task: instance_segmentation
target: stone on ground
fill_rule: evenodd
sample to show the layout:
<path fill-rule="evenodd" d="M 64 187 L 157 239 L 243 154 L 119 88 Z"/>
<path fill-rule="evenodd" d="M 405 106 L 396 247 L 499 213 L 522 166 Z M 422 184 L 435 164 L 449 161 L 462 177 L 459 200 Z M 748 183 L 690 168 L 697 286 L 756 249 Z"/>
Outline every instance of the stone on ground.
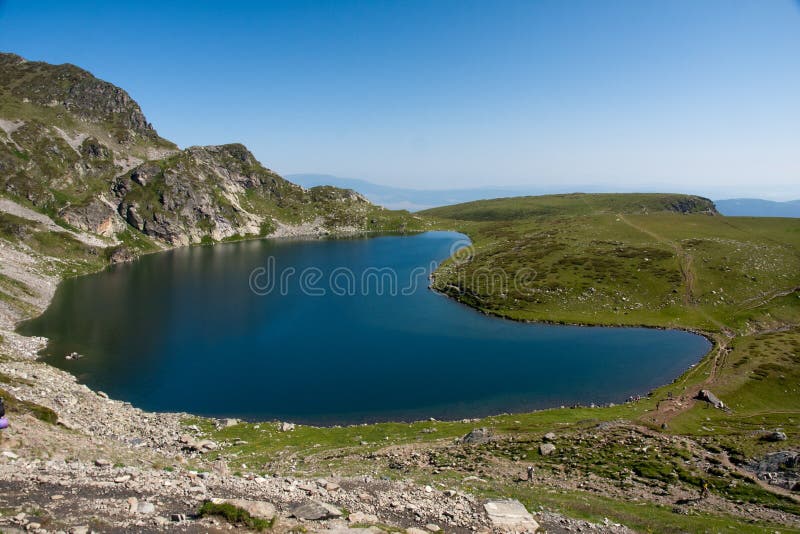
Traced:
<path fill-rule="evenodd" d="M 491 440 L 491 434 L 488 428 L 475 428 L 462 438 L 462 443 L 473 444 L 482 444 L 487 442 Z"/>
<path fill-rule="evenodd" d="M 351 513 L 348 517 L 348 522 L 355 524 L 369 524 L 378 522 L 378 517 L 375 515 L 356 511 Z"/>
<path fill-rule="evenodd" d="M 318 501 L 313 500 L 309 500 L 292 507 L 290 510 L 291 515 L 298 519 L 313 520 L 322 520 L 340 517 L 342 513 L 339 509 L 332 505 Z"/>
<path fill-rule="evenodd" d="M 496 500 L 485 503 L 484 508 L 494 528 L 501 532 L 506 531 L 523 532 L 527 534 L 535 533 L 539 527 L 538 523 L 534 520 L 532 516 L 520 502 L 516 500 Z"/>
<path fill-rule="evenodd" d="M 556 448 L 553 444 L 549 443 L 544 443 L 539 445 L 539 453 L 543 456 L 547 456 L 555 452 Z"/>

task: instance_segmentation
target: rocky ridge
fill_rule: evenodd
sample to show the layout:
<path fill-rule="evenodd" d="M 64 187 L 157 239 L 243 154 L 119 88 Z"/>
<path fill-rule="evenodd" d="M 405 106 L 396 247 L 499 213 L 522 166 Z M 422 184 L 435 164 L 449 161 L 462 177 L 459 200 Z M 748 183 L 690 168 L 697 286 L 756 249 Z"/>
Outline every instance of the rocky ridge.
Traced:
<path fill-rule="evenodd" d="M 128 257 L 162 246 L 183 246 L 194 243 L 220 241 L 233 238 L 269 236 L 282 227 L 304 225 L 313 234 L 411 230 L 420 220 L 404 212 L 391 212 L 374 205 L 353 191 L 321 186 L 307 191 L 261 165 L 247 148 L 240 144 L 180 148 L 159 135 L 127 92 L 73 65 L 57 65 L 28 61 L 14 54 L 0 54 L 0 180 L 5 194 L 78 229 L 109 238 L 133 234 L 146 238 L 134 247 L 127 238 Z"/>

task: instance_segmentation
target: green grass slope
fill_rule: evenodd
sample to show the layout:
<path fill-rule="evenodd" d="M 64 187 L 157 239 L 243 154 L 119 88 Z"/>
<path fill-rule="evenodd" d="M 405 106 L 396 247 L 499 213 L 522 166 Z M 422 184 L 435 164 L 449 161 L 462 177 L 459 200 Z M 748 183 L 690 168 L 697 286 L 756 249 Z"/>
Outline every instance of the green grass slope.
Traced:
<path fill-rule="evenodd" d="M 469 221 L 508 221 L 560 216 L 589 215 L 607 213 L 644 213 L 664 211 L 684 213 L 717 213 L 712 201 L 701 197 L 678 194 L 592 194 L 574 193 L 551 195 L 503 198 L 477 201 L 431 209 L 422 212 L 436 217 Z"/>
<path fill-rule="evenodd" d="M 186 421 L 224 445 L 214 455 L 245 471 L 267 473 L 295 472 L 313 476 L 331 472 L 374 475 L 467 490 L 477 495 L 515 497 L 532 509 L 542 507 L 602 522 L 606 517 L 643 532 L 795 532 L 800 526 L 798 496 L 755 479 L 746 467 L 752 460 L 778 450 L 796 450 L 800 445 L 800 292 L 800 220 L 720 217 L 709 200 L 683 195 L 582 195 L 576 194 L 474 202 L 422 212 L 439 227 L 465 232 L 473 241 L 473 248 L 446 261 L 436 273 L 433 287 L 481 311 L 514 319 L 604 325 L 638 325 L 689 329 L 703 333 L 716 342 L 713 350 L 694 368 L 640 401 L 610 407 L 559 409 L 450 422 L 388 423 L 327 429 L 302 426 L 285 433 L 274 423 L 242 423 L 219 431 L 207 420 Z M 482 445 L 467 445 L 457 439 L 476 427 L 488 428 L 494 440 Z M 701 388 L 712 389 L 731 409 L 723 411 L 693 399 Z M 556 452 L 544 457 L 538 449 L 546 432 L 556 432 Z M 788 440 L 774 443 L 763 438 L 777 428 L 786 433 Z M 537 477 L 534 485 L 517 481 L 533 465 Z M 709 498 L 698 497 L 705 484 Z M 756 519 L 755 509 L 767 510 Z"/>
<path fill-rule="evenodd" d="M 705 333 L 718 344 L 695 377 L 684 377 L 682 392 L 693 393 L 701 386 L 711 388 L 733 409 L 729 412 L 705 410 L 701 404 L 669 413 L 670 401 L 664 413 L 649 417 L 649 423 L 668 421 L 682 432 L 714 437 L 751 454 L 776 448 L 760 439 L 765 431 L 779 427 L 788 429 L 789 441 L 783 447 L 800 445 L 797 423 L 800 413 L 798 382 L 800 370 L 800 220 L 708 216 L 716 210 L 694 197 L 674 195 L 568 195 L 479 202 L 426 211 L 426 216 L 451 217 L 445 222 L 469 234 L 475 245 L 468 255 L 452 258 L 436 272 L 434 287 L 458 300 L 486 312 L 514 319 L 600 325 L 637 325 L 689 329 Z M 515 217 L 522 209 L 530 213 L 556 205 L 562 207 L 548 216 Z M 646 198 L 647 209 L 637 209 Z M 494 218 L 485 218 L 490 209 Z"/>

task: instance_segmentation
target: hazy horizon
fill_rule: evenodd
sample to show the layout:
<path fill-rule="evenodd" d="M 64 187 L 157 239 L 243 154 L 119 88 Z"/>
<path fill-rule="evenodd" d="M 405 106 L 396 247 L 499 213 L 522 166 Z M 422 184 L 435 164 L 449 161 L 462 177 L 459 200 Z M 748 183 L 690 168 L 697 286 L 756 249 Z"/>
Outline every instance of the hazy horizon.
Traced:
<path fill-rule="evenodd" d="M 79 2 L 0 2 L 0 49 L 34 60 L 75 64 L 129 91 L 161 135 L 183 146 L 243 142 L 266 165 L 283 174 L 324 174 L 361 179 L 382 185 L 422 189 L 508 187 L 687 192 L 715 198 L 753 197 L 780 200 L 800 199 L 800 98 L 800 10 L 793 0 L 688 1 L 662 2 L 631 0 L 611 3 L 542 1 L 361 3 L 357 2 L 272 2 L 253 4 L 176 3 L 171 6 L 146 2 L 133 6 Z"/>

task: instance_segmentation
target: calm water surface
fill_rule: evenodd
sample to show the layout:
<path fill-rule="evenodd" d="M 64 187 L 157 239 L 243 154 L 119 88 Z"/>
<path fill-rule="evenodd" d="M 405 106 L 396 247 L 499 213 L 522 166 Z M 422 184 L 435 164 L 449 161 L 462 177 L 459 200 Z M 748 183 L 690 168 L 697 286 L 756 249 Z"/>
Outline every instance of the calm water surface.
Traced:
<path fill-rule="evenodd" d="M 485 316 L 426 289 L 431 262 L 444 260 L 463 235 L 446 232 L 432 232 L 408 237 L 388 236 L 365 239 L 296 241 L 253 241 L 207 247 L 193 247 L 154 255 L 89 276 L 66 280 L 60 285 L 50 308 L 40 317 L 21 326 L 23 333 L 49 337 L 45 360 L 76 375 L 83 383 L 145 409 L 323 424 L 428 418 L 459 418 L 580 403 L 619 402 L 671 381 L 703 356 L 710 346 L 706 339 L 686 332 L 628 328 L 590 328 L 523 324 Z M 400 290 L 417 274 L 418 287 L 407 295 L 377 294 L 373 277 L 366 293 L 359 288 L 365 268 L 394 268 Z M 256 295 L 249 286 L 253 269 L 270 267 L 274 257 L 274 274 L 295 270 L 281 289 L 279 281 L 268 295 Z M 336 268 L 348 268 L 358 280 L 356 295 L 340 296 L 331 292 L 330 279 Z M 307 267 L 318 267 L 319 280 L 306 280 L 306 286 L 325 291 L 326 296 L 312 296 L 303 291 L 297 276 Z M 336 288 L 346 289 L 347 274 L 338 276 Z M 74 351 L 85 357 L 67 361 L 64 356 Z M 264 293 L 267 275 L 255 278 Z"/>

